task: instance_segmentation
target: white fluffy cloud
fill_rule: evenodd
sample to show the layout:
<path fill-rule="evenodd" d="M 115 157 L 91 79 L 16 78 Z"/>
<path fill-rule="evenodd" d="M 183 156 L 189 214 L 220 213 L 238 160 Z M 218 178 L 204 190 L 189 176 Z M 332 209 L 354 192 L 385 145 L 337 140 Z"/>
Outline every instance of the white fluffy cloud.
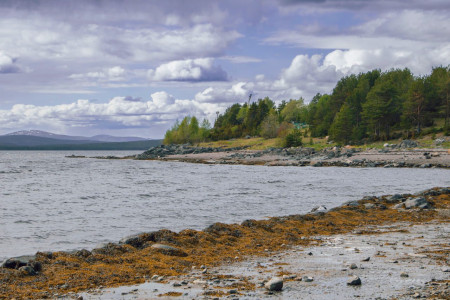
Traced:
<path fill-rule="evenodd" d="M 223 81 L 227 80 L 227 74 L 221 67 L 214 64 L 214 60 L 211 58 L 202 58 L 198 59 L 178 60 L 163 64 L 156 68 L 155 70 L 151 69 L 148 72 L 148 76 L 150 80 L 159 81 Z"/>
<path fill-rule="evenodd" d="M 209 87 L 195 95 L 195 100 L 201 103 L 240 103 L 246 101 L 246 100 L 251 92 L 248 86 L 248 83 L 244 82 L 239 82 L 234 84 L 229 88 Z"/>
<path fill-rule="evenodd" d="M 450 42 L 447 37 L 450 33 L 450 24 L 448 20 L 448 13 L 444 11 L 428 11 L 405 10 L 395 13 L 386 13 L 361 25 L 355 26 L 339 33 L 323 31 L 315 31 L 311 32 L 307 29 L 280 31 L 265 39 L 266 43 L 275 45 L 288 44 L 300 47 L 329 49 L 334 50 L 325 57 L 324 66 L 333 66 L 344 74 L 365 71 L 375 68 L 384 69 L 409 67 L 415 74 L 423 74 L 429 72 L 433 66 L 450 64 Z"/>
<path fill-rule="evenodd" d="M 127 128 L 144 128 L 147 132 L 160 137 L 162 132 L 152 132 L 152 127 L 157 126 L 167 129 L 178 119 L 188 115 L 195 115 L 201 118 L 208 118 L 212 119 L 218 109 L 221 109 L 220 105 L 199 102 L 194 100 L 175 99 L 172 95 L 165 92 L 157 92 L 152 94 L 150 99 L 146 101 L 129 97 L 115 97 L 106 103 L 98 103 L 82 99 L 72 103 L 49 106 L 43 106 L 16 104 L 9 110 L 0 110 L 0 122 L 3 130 L 19 128 L 43 128 L 59 132 L 76 127 L 80 127 L 88 129 L 99 129 L 106 131 L 108 127 Z"/>

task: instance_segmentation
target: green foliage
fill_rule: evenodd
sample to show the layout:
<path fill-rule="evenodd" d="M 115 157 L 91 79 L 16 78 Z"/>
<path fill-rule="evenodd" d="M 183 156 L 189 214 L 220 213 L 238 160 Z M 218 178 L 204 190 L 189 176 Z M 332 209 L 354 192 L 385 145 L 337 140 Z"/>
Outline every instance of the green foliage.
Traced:
<path fill-rule="evenodd" d="M 173 144 L 196 143 L 206 140 L 209 133 L 210 124 L 206 119 L 202 123 L 202 127 L 199 127 L 198 119 L 195 117 L 186 116 L 179 124 L 178 120 L 170 130 L 166 131 L 163 143 L 166 144 Z"/>
<path fill-rule="evenodd" d="M 351 139 L 353 131 L 353 127 L 355 122 L 353 113 L 348 103 L 345 103 L 340 110 L 336 116 L 330 129 L 330 138 L 334 141 L 340 144 L 348 144 Z"/>
<path fill-rule="evenodd" d="M 274 138 L 277 136 L 277 132 L 279 127 L 278 117 L 274 110 L 272 113 L 268 114 L 261 124 L 261 136 L 267 138 Z"/>
<path fill-rule="evenodd" d="M 446 119 L 442 131 L 446 134 L 450 133 L 450 67 L 440 67 L 434 68 L 429 76 L 415 78 L 408 69 L 394 69 L 384 72 L 377 69 L 364 73 L 343 77 L 337 83 L 331 94 L 316 94 L 309 104 L 304 104 L 303 97 L 297 100 L 281 101 L 276 108 L 274 102 L 267 97 L 251 103 L 240 104 L 236 103 L 227 108 L 223 114 L 218 115 L 213 127 L 205 120 L 200 127 L 194 117 L 186 117 L 181 122 L 176 122 L 172 128 L 166 132 L 164 143 L 192 143 L 209 140 L 224 140 L 249 136 L 261 136 L 267 138 L 280 137 L 290 146 L 301 144 L 300 132 L 293 129 L 293 123 L 306 123 L 308 127 L 305 137 L 324 137 L 329 135 L 330 139 L 340 144 L 356 144 L 373 140 L 386 140 L 392 137 L 392 131 L 396 130 L 395 135 L 403 135 L 407 137 L 419 136 L 424 126 L 434 126 L 437 118 Z"/>
<path fill-rule="evenodd" d="M 284 147 L 297 147 L 302 146 L 302 134 L 300 130 L 295 128 L 289 132 L 284 139 Z"/>
<path fill-rule="evenodd" d="M 281 119 L 282 121 L 295 122 L 299 122 L 301 121 L 301 117 L 302 109 L 304 105 L 304 101 L 302 97 L 298 100 L 292 100 L 292 98 L 289 102 L 285 103 L 283 108 L 280 112 Z"/>

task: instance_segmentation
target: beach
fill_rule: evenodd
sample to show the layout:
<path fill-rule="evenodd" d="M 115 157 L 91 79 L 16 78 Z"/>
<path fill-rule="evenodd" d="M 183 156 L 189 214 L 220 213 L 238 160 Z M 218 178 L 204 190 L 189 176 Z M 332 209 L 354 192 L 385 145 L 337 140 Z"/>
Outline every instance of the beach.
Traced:
<path fill-rule="evenodd" d="M 81 250 L 69 252 L 52 252 L 38 253 L 34 256 L 7 260 L 8 266 L 0 269 L 0 297 L 10 299 L 70 297 L 76 299 L 96 299 L 104 294 L 106 299 L 116 293 L 106 288 L 142 284 L 150 284 L 152 294 L 143 297 L 155 298 L 168 297 L 244 298 L 265 297 L 277 299 L 294 295 L 300 299 L 314 299 L 314 288 L 309 290 L 311 297 L 306 294 L 303 286 L 312 287 L 332 281 L 330 292 L 335 290 L 346 297 L 357 295 L 374 295 L 378 292 L 373 283 L 382 280 L 393 282 L 415 276 L 417 268 L 426 267 L 424 274 L 430 274 L 417 280 L 417 290 L 401 289 L 381 288 L 390 296 L 403 295 L 407 298 L 417 293 L 421 294 L 447 292 L 448 272 L 448 238 L 450 199 L 450 190 L 446 188 L 437 188 L 413 194 L 399 194 L 376 197 L 366 197 L 358 201 L 351 201 L 329 210 L 324 207 L 317 207 L 309 214 L 270 218 L 266 220 L 247 220 L 239 224 L 216 223 L 201 231 L 193 230 L 184 230 L 177 233 L 167 230 L 145 233 L 125 238 L 118 243 L 109 243 L 93 250 Z M 141 287 L 122 287 L 120 297 L 137 299 L 149 291 Z M 264 286 L 266 280 L 273 277 L 281 277 L 285 286 L 280 292 L 267 290 Z M 361 283 L 359 291 L 346 283 L 348 275 L 360 277 Z M 385 270 L 392 274 L 387 277 L 385 271 L 367 272 L 374 269 Z M 182 286 L 187 286 L 194 294 L 184 291 Z M 157 283 L 160 288 L 154 288 L 151 283 Z M 359 292 L 365 288 L 366 294 Z M 388 271 L 395 264 L 395 269 Z"/>

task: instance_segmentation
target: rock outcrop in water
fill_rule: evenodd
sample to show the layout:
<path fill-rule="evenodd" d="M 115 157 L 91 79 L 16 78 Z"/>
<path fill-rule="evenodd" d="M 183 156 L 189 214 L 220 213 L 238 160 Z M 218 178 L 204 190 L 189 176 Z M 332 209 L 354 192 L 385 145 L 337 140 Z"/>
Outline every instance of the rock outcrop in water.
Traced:
<path fill-rule="evenodd" d="M 153 147 L 146 151 L 141 154 L 135 156 L 135 158 L 139 160 L 151 159 L 155 159 L 165 157 L 169 155 L 181 155 L 190 154 L 207 153 L 222 152 L 237 151 L 245 149 L 249 147 L 222 148 L 204 147 L 194 147 L 188 144 L 182 145 L 164 145 Z"/>

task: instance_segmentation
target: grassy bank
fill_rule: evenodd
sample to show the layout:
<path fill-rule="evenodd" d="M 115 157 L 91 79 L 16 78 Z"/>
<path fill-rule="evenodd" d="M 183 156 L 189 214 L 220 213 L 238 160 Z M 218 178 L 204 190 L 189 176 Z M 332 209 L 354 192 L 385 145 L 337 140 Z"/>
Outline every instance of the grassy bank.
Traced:
<path fill-rule="evenodd" d="M 199 146 L 206 147 L 221 147 L 225 148 L 244 147 L 248 147 L 249 150 L 263 150 L 269 148 L 280 148 L 283 144 L 283 139 L 279 138 L 267 139 L 260 137 L 255 137 L 251 138 L 243 138 L 199 143 Z M 320 150 L 329 147 L 333 147 L 337 145 L 336 143 L 330 142 L 325 138 L 312 138 L 312 144 L 310 138 L 303 138 L 303 147 L 311 147 L 317 150 Z M 414 140 L 423 148 L 436 148 L 435 140 L 439 138 L 443 138 L 443 133 L 436 134 L 428 134 Z M 353 146 L 353 147 L 366 149 L 373 148 L 382 149 L 385 143 L 394 144 L 399 144 L 403 139 L 392 139 L 387 141 L 383 141 L 373 142 L 362 145 Z M 445 149 L 450 149 L 450 141 L 446 141 L 439 146 Z"/>

